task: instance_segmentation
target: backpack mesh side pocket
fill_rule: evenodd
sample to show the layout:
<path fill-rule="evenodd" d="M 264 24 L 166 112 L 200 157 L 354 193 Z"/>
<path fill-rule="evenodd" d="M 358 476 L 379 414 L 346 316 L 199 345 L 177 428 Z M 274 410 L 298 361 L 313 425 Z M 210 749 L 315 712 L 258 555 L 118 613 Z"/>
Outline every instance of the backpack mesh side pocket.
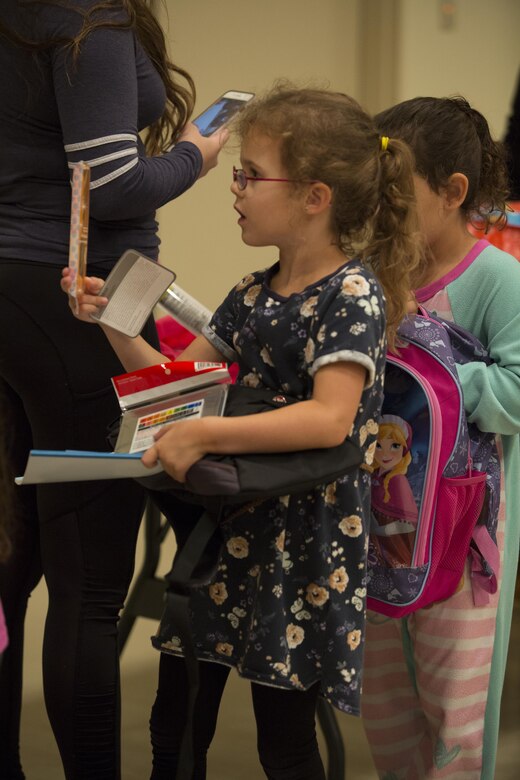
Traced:
<path fill-rule="evenodd" d="M 442 477 L 439 486 L 436 515 L 444 521 L 438 524 L 432 536 L 431 562 L 433 566 L 444 573 L 442 577 L 438 576 L 428 593 L 428 602 L 432 603 L 438 600 L 446 598 L 454 592 L 463 573 L 472 536 L 484 506 L 486 491 L 486 473 L 474 471 L 471 476 L 450 478 Z M 441 538 L 451 533 L 451 538 Z"/>

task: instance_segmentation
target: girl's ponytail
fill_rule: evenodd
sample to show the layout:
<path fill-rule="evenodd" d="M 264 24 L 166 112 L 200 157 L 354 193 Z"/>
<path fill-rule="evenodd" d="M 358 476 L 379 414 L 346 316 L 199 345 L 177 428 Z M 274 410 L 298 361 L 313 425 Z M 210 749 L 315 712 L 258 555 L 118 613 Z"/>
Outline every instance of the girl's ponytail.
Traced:
<path fill-rule="evenodd" d="M 383 286 L 387 305 L 387 329 L 389 345 L 394 348 L 396 331 L 407 310 L 407 306 L 412 294 L 412 278 L 421 263 L 421 253 L 415 204 L 413 176 L 414 165 L 411 150 L 404 142 L 384 135 L 381 140 L 380 167 L 380 196 L 379 205 L 374 218 L 372 237 L 363 253 L 366 260 L 371 266 Z"/>

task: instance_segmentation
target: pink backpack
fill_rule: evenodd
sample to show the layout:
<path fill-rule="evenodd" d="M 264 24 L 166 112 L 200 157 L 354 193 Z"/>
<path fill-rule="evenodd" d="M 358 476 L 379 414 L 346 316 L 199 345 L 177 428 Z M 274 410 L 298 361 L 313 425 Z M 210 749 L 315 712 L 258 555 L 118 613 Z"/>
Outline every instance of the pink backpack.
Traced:
<path fill-rule="evenodd" d="M 455 592 L 463 574 L 466 559 L 470 556 L 474 602 L 483 605 L 496 590 L 499 559 L 496 538 L 500 485 L 500 467 L 494 436 L 468 424 L 455 364 L 478 360 L 490 362 L 486 350 L 472 335 L 460 327 L 421 310 L 420 314 L 405 319 L 398 332 L 403 345 L 398 354 L 388 353 L 385 374 L 384 400 L 372 476 L 372 504 L 368 564 L 368 608 L 391 617 L 401 617 L 420 608 L 447 598 Z"/>

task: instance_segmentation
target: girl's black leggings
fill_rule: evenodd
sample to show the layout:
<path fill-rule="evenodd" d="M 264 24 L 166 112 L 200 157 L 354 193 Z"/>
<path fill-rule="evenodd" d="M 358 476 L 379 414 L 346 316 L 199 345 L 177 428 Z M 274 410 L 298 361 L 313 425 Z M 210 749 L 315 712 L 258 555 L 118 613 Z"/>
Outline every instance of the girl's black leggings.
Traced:
<path fill-rule="evenodd" d="M 252 700 L 257 727 L 257 743 L 260 762 L 268 780 L 325 780 L 325 774 L 318 747 L 315 725 L 316 706 L 319 684 L 315 684 L 308 691 L 292 691 L 251 683 Z M 184 659 L 161 653 L 157 696 L 152 709 L 150 724 L 153 753 L 153 768 L 151 780 L 174 780 L 186 716 L 188 685 Z M 200 687 L 195 707 L 194 728 L 195 768 L 192 780 L 206 780 L 206 755 L 214 735 L 220 703 L 229 672 L 229 667 L 209 662 L 200 662 Z"/>
<path fill-rule="evenodd" d="M 133 572 L 136 540 L 145 500 L 143 488 L 131 480 L 98 481 L 17 487 L 12 557 L 0 567 L 0 591 L 10 639 L 0 670 L 0 777 L 4 780 L 24 780 L 19 753 L 24 621 L 28 598 L 43 574 L 49 594 L 43 649 L 43 675 L 45 702 L 67 780 L 120 780 L 120 718 L 117 622 Z M 99 327 L 74 320 L 60 286 L 61 267 L 41 264 L 2 260 L 0 269 L 0 381 L 9 406 L 9 449 L 13 476 L 23 474 L 29 448 L 107 450 L 106 434 L 108 424 L 118 417 L 119 409 L 109 378 L 124 371 Z M 154 324 L 149 323 L 144 334 L 149 341 L 157 343 Z M 100 276 L 104 273 L 90 267 L 89 273 Z"/>

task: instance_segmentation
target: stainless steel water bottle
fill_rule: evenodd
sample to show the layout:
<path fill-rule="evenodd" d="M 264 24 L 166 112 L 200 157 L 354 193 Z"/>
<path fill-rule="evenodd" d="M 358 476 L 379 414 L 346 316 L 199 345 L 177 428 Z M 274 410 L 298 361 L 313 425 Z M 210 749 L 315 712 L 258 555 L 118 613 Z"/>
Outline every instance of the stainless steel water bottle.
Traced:
<path fill-rule="evenodd" d="M 204 326 L 209 323 L 213 313 L 201 303 L 176 284 L 172 283 L 160 299 L 159 304 L 176 320 L 182 325 L 196 335 L 200 334 Z"/>

